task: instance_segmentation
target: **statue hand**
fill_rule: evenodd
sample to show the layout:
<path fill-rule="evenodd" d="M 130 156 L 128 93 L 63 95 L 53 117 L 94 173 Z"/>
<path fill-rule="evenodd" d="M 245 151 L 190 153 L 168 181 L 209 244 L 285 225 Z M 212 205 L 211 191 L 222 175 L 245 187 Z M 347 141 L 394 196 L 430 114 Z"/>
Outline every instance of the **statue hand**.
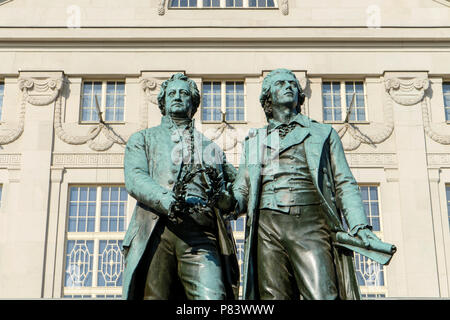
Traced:
<path fill-rule="evenodd" d="M 382 241 L 369 229 L 368 227 L 360 229 L 357 233 L 357 236 L 362 240 L 366 248 L 370 247 L 372 242 Z"/>
<path fill-rule="evenodd" d="M 219 198 L 217 202 L 217 206 L 220 210 L 227 211 L 234 209 L 236 201 L 231 193 L 225 190 L 223 190 L 220 194 Z"/>

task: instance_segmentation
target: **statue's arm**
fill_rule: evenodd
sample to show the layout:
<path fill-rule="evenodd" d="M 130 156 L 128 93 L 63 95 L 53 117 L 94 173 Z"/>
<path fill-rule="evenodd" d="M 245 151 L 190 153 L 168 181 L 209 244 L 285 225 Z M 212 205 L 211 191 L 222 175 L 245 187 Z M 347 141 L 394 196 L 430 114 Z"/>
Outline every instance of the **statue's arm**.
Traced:
<path fill-rule="evenodd" d="M 171 204 L 173 201 L 173 196 L 171 191 L 169 191 L 156 182 L 150 177 L 148 165 L 149 161 L 147 157 L 145 145 L 145 138 L 143 132 L 137 132 L 130 137 L 125 148 L 124 165 L 125 184 L 127 191 L 133 198 L 159 213 L 163 214 L 167 214 Z"/>
<path fill-rule="evenodd" d="M 371 228 L 368 224 L 367 218 L 365 214 L 363 205 L 357 183 L 351 171 L 347 162 L 342 143 L 338 134 L 333 128 L 330 136 L 330 157 L 331 165 L 335 187 L 336 197 L 336 203 L 345 218 L 351 234 L 353 235 L 357 234 L 359 230 L 366 228 Z"/>
<path fill-rule="evenodd" d="M 247 145 L 247 140 L 245 140 L 243 145 L 240 162 L 239 168 L 232 188 L 233 194 L 237 202 L 236 211 L 237 215 L 243 214 L 247 211 L 247 207 L 249 192 L 249 175 L 247 161 L 247 154 L 246 150 L 248 150 Z"/>
<path fill-rule="evenodd" d="M 234 181 L 236 177 L 237 171 L 232 164 L 228 163 L 226 157 L 225 153 L 222 152 L 222 168 L 224 183 L 223 185 L 217 207 L 223 211 L 223 212 L 228 213 L 234 210 L 236 202 L 232 194 L 231 186 Z"/>

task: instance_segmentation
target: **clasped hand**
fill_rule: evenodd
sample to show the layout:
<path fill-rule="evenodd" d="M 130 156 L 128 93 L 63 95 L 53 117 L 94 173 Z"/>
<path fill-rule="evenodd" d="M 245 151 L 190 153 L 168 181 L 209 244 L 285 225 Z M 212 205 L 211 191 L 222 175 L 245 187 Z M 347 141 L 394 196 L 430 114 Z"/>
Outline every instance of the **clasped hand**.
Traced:
<path fill-rule="evenodd" d="M 357 235 L 363 242 L 363 243 L 366 248 L 370 247 L 373 242 L 377 242 L 381 241 L 368 227 L 358 230 Z"/>

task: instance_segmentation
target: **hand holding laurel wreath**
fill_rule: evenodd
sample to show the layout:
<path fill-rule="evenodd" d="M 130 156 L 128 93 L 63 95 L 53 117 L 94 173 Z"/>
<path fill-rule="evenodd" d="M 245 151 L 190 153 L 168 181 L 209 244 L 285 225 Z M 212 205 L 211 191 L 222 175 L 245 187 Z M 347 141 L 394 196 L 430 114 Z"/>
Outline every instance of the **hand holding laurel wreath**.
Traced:
<path fill-rule="evenodd" d="M 221 196 L 224 182 L 222 173 L 219 173 L 214 167 L 210 166 L 204 167 L 200 165 L 193 166 L 190 166 L 190 170 L 180 179 L 175 184 L 173 191 L 175 200 L 169 210 L 168 217 L 170 221 L 177 224 L 182 222 L 184 217 L 190 217 L 200 224 L 207 218 L 212 218 L 213 213 L 213 209 L 217 204 Z M 197 197 L 187 195 L 187 187 L 197 175 L 203 175 L 204 180 L 207 184 L 205 192 L 206 192 L 207 200 Z"/>

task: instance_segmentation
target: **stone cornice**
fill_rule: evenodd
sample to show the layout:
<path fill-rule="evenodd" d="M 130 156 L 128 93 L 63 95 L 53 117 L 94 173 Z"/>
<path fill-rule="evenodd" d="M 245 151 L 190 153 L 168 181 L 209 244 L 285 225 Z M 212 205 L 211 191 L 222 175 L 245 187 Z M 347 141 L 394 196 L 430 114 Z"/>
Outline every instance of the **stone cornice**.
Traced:
<path fill-rule="evenodd" d="M 450 27 L 405 27 L 401 26 L 383 27 L 375 30 L 364 26 L 300 26 L 278 25 L 257 26 L 241 25 L 220 25 L 210 26 L 182 24 L 170 26 L 122 26 L 118 27 L 86 26 L 79 28 L 76 33 L 64 26 L 42 27 L 25 26 L 21 27 L 0 27 L 0 41 L 4 42 L 31 41 L 38 39 L 40 44 L 44 42 L 66 42 L 81 41 L 86 42 L 109 41 L 115 42 L 146 41 L 163 41 L 168 42 L 191 41 L 244 41 L 248 42 L 263 41 L 310 41 L 314 42 L 323 41 L 340 41 L 359 42 L 364 41 L 371 42 L 388 41 L 397 42 L 401 40 L 402 47 L 410 42 L 432 43 L 438 41 L 448 43 L 450 38 Z"/>

